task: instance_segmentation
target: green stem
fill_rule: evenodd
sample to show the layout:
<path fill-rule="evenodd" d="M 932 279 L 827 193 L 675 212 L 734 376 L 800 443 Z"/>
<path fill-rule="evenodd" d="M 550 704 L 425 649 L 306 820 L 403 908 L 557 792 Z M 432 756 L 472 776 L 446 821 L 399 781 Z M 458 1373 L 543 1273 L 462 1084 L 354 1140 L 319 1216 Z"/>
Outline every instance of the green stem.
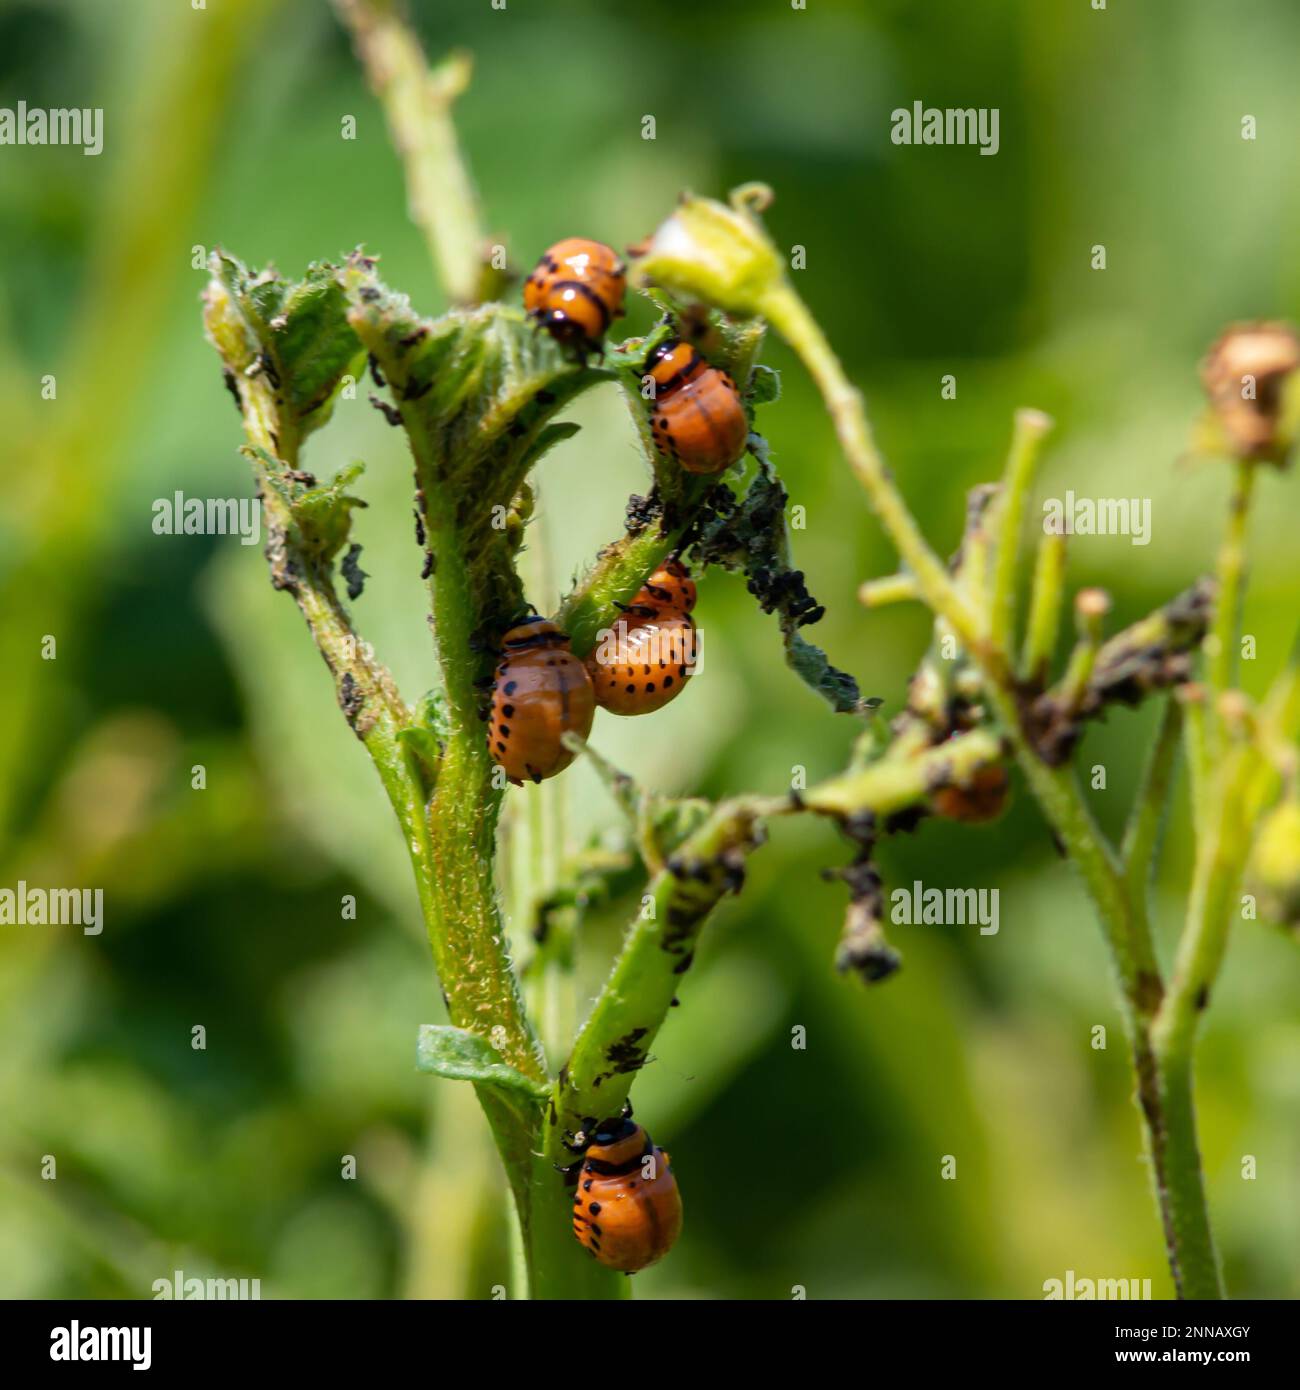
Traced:
<path fill-rule="evenodd" d="M 764 294 L 763 307 L 766 319 L 784 336 L 803 361 L 821 391 L 848 462 L 862 484 L 879 519 L 913 577 L 928 606 L 944 614 L 968 651 L 982 645 L 984 620 L 958 590 L 942 561 L 929 547 L 880 456 L 864 412 L 860 393 L 852 386 L 825 335 L 798 295 L 783 281 Z"/>
<path fill-rule="evenodd" d="M 1031 599 L 1020 665 L 1020 676 L 1025 682 L 1036 687 L 1045 684 L 1055 651 L 1060 629 L 1060 618 L 1064 597 L 1064 579 L 1067 555 L 1066 534 L 1049 530 L 1040 537 L 1031 584 Z"/>
<path fill-rule="evenodd" d="M 1095 667 L 1103 636 L 1102 621 L 1109 608 L 1109 601 L 1101 590 L 1089 589 L 1076 594 L 1075 611 L 1078 639 L 1068 661 L 1066 671 L 1058 687 L 1060 703 L 1065 710 L 1076 711 L 1082 706 Z"/>
<path fill-rule="evenodd" d="M 879 761 L 824 781 L 799 794 L 798 803 L 816 813 L 848 818 L 865 810 L 884 817 L 910 806 L 927 795 L 939 783 L 966 784 L 980 768 L 999 762 L 1005 756 L 1002 740 L 990 730 L 978 728 L 912 754 L 901 747 Z"/>
<path fill-rule="evenodd" d="M 334 0 L 341 17 L 352 34 L 355 48 L 385 113 L 391 137 L 404 165 L 410 218 L 423 235 L 446 292 L 454 304 L 470 304 L 496 297 L 505 285 L 505 274 L 491 266 L 488 245 L 480 226 L 478 198 L 459 147 L 452 117 L 452 106 L 468 85 L 473 65 L 467 53 L 454 53 L 431 71 L 417 38 L 402 17 L 402 7 L 394 0 Z"/>
<path fill-rule="evenodd" d="M 1217 562 L 1217 594 L 1212 626 L 1207 639 L 1207 675 L 1213 698 L 1235 685 L 1243 588 L 1246 566 L 1246 538 L 1256 467 L 1252 461 L 1244 460 L 1237 463 L 1227 522 Z M 1214 708 L 1212 699 L 1210 710 L 1213 720 Z"/>
<path fill-rule="evenodd" d="M 869 609 L 882 608 L 896 603 L 920 601 L 921 596 L 913 577 L 905 572 L 862 582 L 858 591 L 859 602 Z"/>
<path fill-rule="evenodd" d="M 847 457 L 929 605 L 952 626 L 980 671 L 988 698 L 1034 794 L 1068 855 L 1080 872 L 1101 922 L 1120 986 L 1123 1016 L 1132 1051 L 1140 1105 L 1173 1275 L 1180 1292 L 1216 1296 L 1217 1264 L 1210 1234 L 1189 1092 L 1175 1069 L 1159 1076 L 1146 1023 L 1161 994 L 1144 909 L 1135 910 L 1121 862 L 1091 817 L 1073 768 L 1050 768 L 1038 756 L 1026 734 L 1005 651 L 986 641 L 981 623 L 929 549 L 874 449 L 859 394 L 850 386 L 821 331 L 793 292 L 783 285 L 763 296 L 767 315 L 797 351 L 821 389 Z"/>
<path fill-rule="evenodd" d="M 990 640 L 995 649 L 1010 651 L 1015 625 L 1016 585 L 1020 539 L 1027 496 L 1033 482 L 1042 443 L 1052 427 L 1051 418 L 1037 410 L 1019 409 L 1015 416 L 1012 442 L 1001 488 L 989 524 L 995 548 L 995 571 L 992 590 Z"/>
<path fill-rule="evenodd" d="M 1168 805 L 1176 763 L 1182 725 L 1182 706 L 1171 696 L 1164 702 L 1155 744 L 1149 756 L 1140 790 L 1129 818 L 1122 847 L 1122 855 L 1131 898 L 1135 901 L 1144 901 L 1151 876 L 1159 833 Z"/>

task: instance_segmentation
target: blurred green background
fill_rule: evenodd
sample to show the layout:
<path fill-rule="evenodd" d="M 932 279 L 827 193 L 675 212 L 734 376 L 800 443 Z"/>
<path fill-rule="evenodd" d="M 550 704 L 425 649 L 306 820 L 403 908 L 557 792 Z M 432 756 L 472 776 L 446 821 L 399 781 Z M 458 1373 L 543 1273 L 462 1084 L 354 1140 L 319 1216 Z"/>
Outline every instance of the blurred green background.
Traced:
<path fill-rule="evenodd" d="M 0 1294 L 144 1297 L 170 1271 L 261 1278 L 264 1296 L 488 1296 L 507 1274 L 500 1177 L 469 1090 L 414 1073 L 416 1026 L 443 1017 L 395 824 L 291 602 L 270 590 L 261 554 L 233 538 L 154 535 L 154 498 L 248 495 L 239 426 L 198 320 L 202 251 L 216 244 L 290 272 L 363 242 L 422 309 L 442 307 L 381 118 L 329 7 L 320 0 L 7 1 L 0 8 L 0 106 L 103 106 L 106 150 L 0 148 L 0 389 L 7 441 L 0 489 L 0 882 L 103 887 L 105 931 L 0 926 Z M 477 73 L 458 115 L 488 222 L 523 267 L 559 236 L 581 233 L 626 246 L 654 226 L 683 186 L 715 195 L 755 177 L 777 191 L 768 222 L 779 245 L 807 247 L 798 285 L 865 391 L 884 448 L 935 546 L 956 547 L 966 489 L 999 470 L 1015 406 L 1038 405 L 1058 420 L 1039 495 L 1150 496 L 1153 541 L 1079 540 L 1069 575 L 1113 591 L 1118 625 L 1162 601 L 1208 567 L 1223 516 L 1226 470 L 1186 458 L 1203 349 L 1234 318 L 1300 316 L 1300 184 L 1295 177 L 1300 12 L 1290 0 L 1235 7 L 1204 0 L 875 3 L 604 3 L 416 4 L 429 52 L 467 45 Z M 845 895 L 817 872 L 848 857 L 828 825 L 782 824 L 753 863 L 746 894 L 720 911 L 635 1093 L 639 1115 L 674 1155 L 687 1213 L 680 1247 L 635 1283 L 640 1296 L 1039 1297 L 1049 1277 L 1147 1278 L 1169 1295 L 1118 1015 L 1096 924 L 1023 793 L 995 828 L 928 825 L 882 850 L 887 883 L 999 888 L 1002 928 L 896 927 L 904 972 L 872 992 L 831 969 Z M 1295 945 L 1259 923 L 1241 923 L 1207 1023 L 1198 1090 L 1210 1200 L 1232 1293 L 1291 1298 L 1300 1293 L 1300 968 Z M 841 767 L 854 732 L 783 668 L 778 633 L 731 575 L 709 572 L 700 591 L 708 667 L 689 695 L 649 720 L 597 719 L 598 747 L 652 785 L 713 795 L 785 788 L 796 765 L 815 779 Z M 815 638 L 893 712 L 929 633 L 920 610 L 862 611 L 855 585 L 894 566 L 806 379 L 774 342 L 785 397 L 759 420 L 807 527 L 793 537 L 812 592 L 829 608 Z M 433 683 L 403 448 L 361 391 L 308 451 L 317 473 L 366 460 L 357 533 L 371 578 L 353 613 L 412 699 Z M 539 608 L 620 528 L 624 501 L 645 482 L 621 403 L 611 389 L 581 403 L 582 433 L 544 463 L 535 556 L 547 550 L 554 582 Z M 1248 688 L 1258 693 L 1281 662 L 1297 615 L 1297 481 L 1269 475 L 1254 526 Z M 891 145 L 889 112 L 914 102 L 1001 109 L 1001 152 Z M 1082 761 L 1108 769 L 1095 809 L 1107 827 L 1121 825 L 1154 711 L 1118 714 L 1088 737 Z M 1161 871 L 1159 913 L 1167 947 L 1189 870 L 1182 784 Z M 583 767 L 562 778 L 574 841 L 613 813 Z M 592 924 L 587 964 L 593 988 L 616 942 L 625 904 Z"/>

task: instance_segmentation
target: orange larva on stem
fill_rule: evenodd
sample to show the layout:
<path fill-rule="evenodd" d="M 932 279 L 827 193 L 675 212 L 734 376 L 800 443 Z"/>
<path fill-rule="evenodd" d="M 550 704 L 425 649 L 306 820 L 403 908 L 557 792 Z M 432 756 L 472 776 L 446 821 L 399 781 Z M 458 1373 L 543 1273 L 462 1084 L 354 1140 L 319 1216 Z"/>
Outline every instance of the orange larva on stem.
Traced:
<path fill-rule="evenodd" d="M 546 251 L 524 284 L 524 308 L 563 345 L 575 347 L 580 354 L 598 351 L 611 322 L 622 315 L 626 285 L 626 267 L 614 250 L 601 243 L 580 238 L 570 238 L 560 241 Z"/>
<path fill-rule="evenodd" d="M 669 1155 L 657 1147 L 646 1131 L 627 1114 L 601 1123 L 592 1137 L 581 1146 L 584 1157 L 567 1172 L 577 1180 L 572 1224 L 576 1238 L 601 1264 L 630 1275 L 659 1261 L 675 1244 L 682 1226 L 682 1202 Z"/>
<path fill-rule="evenodd" d="M 564 733 L 573 732 L 585 739 L 590 732 L 595 706 L 592 684 L 584 666 L 570 650 L 568 636 L 550 621 L 536 616 L 512 628 L 503 638 L 501 660 L 496 668 L 488 735 L 489 752 L 513 783 L 539 782 L 565 769 L 576 755 L 561 742 Z"/>
<path fill-rule="evenodd" d="M 1009 778 L 1005 768 L 999 765 L 990 765 L 977 770 L 965 786 L 952 785 L 941 788 L 933 793 L 932 802 L 935 812 L 945 818 L 969 824 L 981 824 L 997 819 L 1005 810 L 1008 798 Z"/>
<path fill-rule="evenodd" d="M 697 657 L 697 633 L 690 613 L 696 602 L 696 586 L 684 564 L 672 557 L 653 573 L 620 618 L 596 646 L 585 662 L 598 705 L 618 715 L 631 716 L 654 712 L 677 696 L 693 672 Z"/>
<path fill-rule="evenodd" d="M 650 577 L 634 597 L 627 611 L 645 616 L 668 612 L 689 615 L 694 608 L 697 597 L 697 588 L 687 567 L 676 557 L 669 557 Z"/>
<path fill-rule="evenodd" d="M 608 643 L 601 642 L 588 658 L 587 668 L 598 704 L 616 714 L 630 716 L 654 712 L 677 696 L 692 674 L 696 659 L 696 632 L 694 622 L 685 614 L 667 613 L 649 620 L 635 621 L 625 619 L 616 624 Z"/>
<path fill-rule="evenodd" d="M 655 393 L 651 408 L 651 430 L 656 449 L 677 461 L 688 472 L 706 474 L 720 472 L 741 458 L 750 429 L 736 384 L 726 372 L 708 365 L 695 348 L 678 340 L 669 340 L 652 351 L 646 361 L 645 373 L 654 383 Z"/>

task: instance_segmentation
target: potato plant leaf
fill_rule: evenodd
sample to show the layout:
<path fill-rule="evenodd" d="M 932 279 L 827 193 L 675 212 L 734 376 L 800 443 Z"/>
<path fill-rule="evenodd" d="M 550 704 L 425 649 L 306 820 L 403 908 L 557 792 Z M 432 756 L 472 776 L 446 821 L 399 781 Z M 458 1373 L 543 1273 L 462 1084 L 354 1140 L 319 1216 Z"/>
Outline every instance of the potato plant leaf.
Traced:
<path fill-rule="evenodd" d="M 495 1087 L 540 1101 L 548 1095 L 549 1088 L 505 1063 L 487 1040 L 466 1030 L 448 1025 L 421 1025 L 417 1046 L 417 1069 L 446 1079 L 465 1080 Z"/>

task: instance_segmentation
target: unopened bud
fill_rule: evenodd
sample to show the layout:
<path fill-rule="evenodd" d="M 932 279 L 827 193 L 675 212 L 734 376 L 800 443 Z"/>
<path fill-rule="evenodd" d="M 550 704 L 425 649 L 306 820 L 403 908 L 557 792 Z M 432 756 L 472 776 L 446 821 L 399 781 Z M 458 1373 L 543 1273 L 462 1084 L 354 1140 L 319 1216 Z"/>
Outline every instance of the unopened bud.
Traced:
<path fill-rule="evenodd" d="M 687 195 L 639 250 L 634 270 L 643 283 L 655 284 L 686 300 L 703 301 L 739 318 L 763 315 L 766 298 L 783 280 L 784 264 L 755 214 L 766 204 L 753 185 L 735 191 L 731 208 L 713 200 Z"/>
<path fill-rule="evenodd" d="M 1280 804 L 1263 819 L 1258 832 L 1251 860 L 1249 876 L 1257 892 L 1264 915 L 1290 926 L 1300 925 L 1300 803 L 1290 798 Z"/>
<path fill-rule="evenodd" d="M 1291 446 L 1295 421 L 1287 418 L 1295 408 L 1286 398 L 1289 380 L 1300 365 L 1300 342 L 1291 326 L 1279 323 L 1240 324 L 1227 330 L 1213 346 L 1201 366 L 1202 380 L 1228 449 L 1241 458 L 1267 459 L 1282 464 Z"/>

